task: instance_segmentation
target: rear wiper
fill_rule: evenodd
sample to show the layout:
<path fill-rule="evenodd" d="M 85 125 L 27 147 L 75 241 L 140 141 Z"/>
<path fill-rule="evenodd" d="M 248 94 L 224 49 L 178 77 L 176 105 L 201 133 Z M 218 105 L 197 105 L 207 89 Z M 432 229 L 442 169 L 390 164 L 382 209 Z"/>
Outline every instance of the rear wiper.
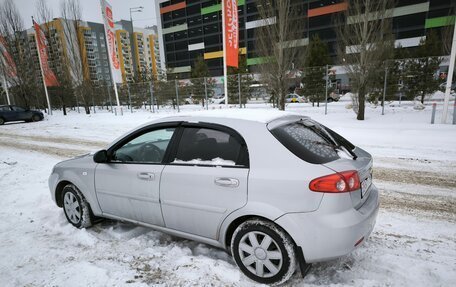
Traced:
<path fill-rule="evenodd" d="M 329 132 L 325 130 L 322 126 L 315 122 L 307 120 L 301 120 L 302 124 L 316 133 L 321 136 L 328 141 L 337 149 L 339 149 L 345 152 L 349 155 L 355 160 L 357 159 L 357 156 L 353 151 L 346 147 L 340 144 L 331 136 Z"/>

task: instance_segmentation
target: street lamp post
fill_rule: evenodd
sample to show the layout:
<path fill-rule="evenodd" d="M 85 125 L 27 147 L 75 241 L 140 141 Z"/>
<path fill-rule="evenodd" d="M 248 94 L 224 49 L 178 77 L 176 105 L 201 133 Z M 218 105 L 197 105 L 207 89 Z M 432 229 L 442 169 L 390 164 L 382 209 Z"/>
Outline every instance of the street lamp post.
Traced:
<path fill-rule="evenodd" d="M 132 30 L 133 30 L 133 26 L 132 13 L 142 12 L 142 11 L 144 7 L 140 6 L 139 7 L 135 7 L 129 8 L 130 14 L 130 21 L 132 26 Z"/>

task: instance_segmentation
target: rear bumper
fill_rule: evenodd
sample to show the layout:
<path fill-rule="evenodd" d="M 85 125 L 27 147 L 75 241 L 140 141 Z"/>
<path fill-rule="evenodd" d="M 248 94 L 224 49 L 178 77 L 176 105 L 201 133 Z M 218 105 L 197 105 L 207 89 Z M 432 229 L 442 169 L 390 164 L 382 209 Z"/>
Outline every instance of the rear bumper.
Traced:
<path fill-rule="evenodd" d="M 372 231 L 376 221 L 379 207 L 379 197 L 378 190 L 373 184 L 369 193 L 369 197 L 360 209 L 351 208 L 343 210 L 337 210 L 338 206 L 348 206 L 345 204 L 352 204 L 349 196 L 342 198 L 337 195 L 325 194 L 319 209 L 317 211 L 308 213 L 292 213 L 286 214 L 277 219 L 276 223 L 285 229 L 294 240 L 296 244 L 302 248 L 306 262 L 309 263 L 328 260 L 343 256 L 351 252 L 364 241 L 366 240 Z"/>

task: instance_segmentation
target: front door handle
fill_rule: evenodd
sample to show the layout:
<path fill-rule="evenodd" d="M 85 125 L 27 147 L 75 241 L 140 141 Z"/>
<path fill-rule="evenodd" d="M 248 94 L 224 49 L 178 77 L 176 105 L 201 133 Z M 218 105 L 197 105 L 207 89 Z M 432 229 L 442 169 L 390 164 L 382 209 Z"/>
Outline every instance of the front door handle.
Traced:
<path fill-rule="evenodd" d="M 222 178 L 216 178 L 214 182 L 217 185 L 224 187 L 238 187 L 239 185 L 239 180 L 234 178 L 220 177 Z"/>
<path fill-rule="evenodd" d="M 141 172 L 137 174 L 137 175 L 139 179 L 152 181 L 156 178 L 155 177 L 154 173 L 148 172 Z"/>

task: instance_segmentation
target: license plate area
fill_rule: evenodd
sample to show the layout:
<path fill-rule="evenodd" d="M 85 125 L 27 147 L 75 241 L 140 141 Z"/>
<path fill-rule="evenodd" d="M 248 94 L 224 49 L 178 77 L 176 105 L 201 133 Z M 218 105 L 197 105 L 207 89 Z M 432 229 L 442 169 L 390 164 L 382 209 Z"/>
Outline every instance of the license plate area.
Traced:
<path fill-rule="evenodd" d="M 361 186 L 361 198 L 365 198 L 364 197 L 366 194 L 372 183 L 372 175 L 370 174 L 366 179 L 362 181 Z"/>

